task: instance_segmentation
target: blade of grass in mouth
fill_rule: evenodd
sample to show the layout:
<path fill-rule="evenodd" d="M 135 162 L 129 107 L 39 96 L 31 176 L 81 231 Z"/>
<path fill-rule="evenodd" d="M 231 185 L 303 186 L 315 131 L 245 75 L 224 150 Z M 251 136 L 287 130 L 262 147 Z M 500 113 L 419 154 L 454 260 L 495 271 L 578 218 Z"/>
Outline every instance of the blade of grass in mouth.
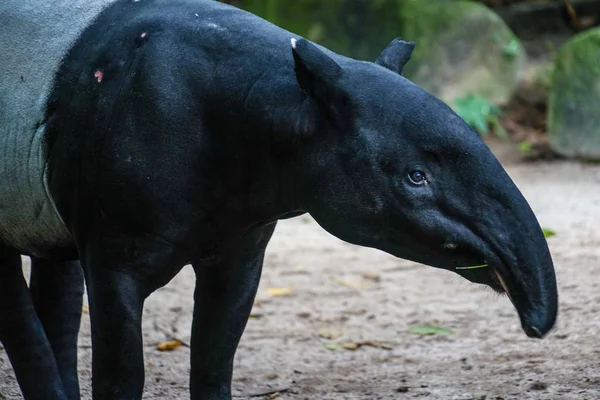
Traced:
<path fill-rule="evenodd" d="M 480 265 L 470 266 L 466 266 L 456 267 L 457 270 L 465 270 L 476 269 L 488 267 L 488 264 L 482 264 Z"/>

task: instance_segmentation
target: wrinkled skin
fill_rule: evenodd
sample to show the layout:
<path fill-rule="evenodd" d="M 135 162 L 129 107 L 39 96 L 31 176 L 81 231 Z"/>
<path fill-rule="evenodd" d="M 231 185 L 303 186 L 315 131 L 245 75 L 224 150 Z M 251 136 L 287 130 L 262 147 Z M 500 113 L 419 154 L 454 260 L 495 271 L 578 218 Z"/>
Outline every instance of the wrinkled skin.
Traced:
<path fill-rule="evenodd" d="M 266 248 L 278 220 L 309 212 L 328 232 L 351 243 L 377 248 L 396 256 L 456 272 L 472 281 L 509 293 L 528 336 L 541 338 L 553 328 L 557 312 L 557 291 L 551 256 L 538 222 L 524 198 L 479 136 L 446 105 L 400 75 L 415 45 L 395 39 L 375 63 L 352 60 L 315 45 L 243 11 L 216 2 L 147 0 L 139 2 L 121 1 L 108 8 L 75 43 L 58 72 L 47 110 L 48 188 L 59 213 L 73 239 L 72 245 L 46 248 L 45 262 L 56 268 L 69 259 L 80 259 L 88 291 L 93 343 L 93 395 L 95 399 L 141 399 L 144 375 L 141 321 L 144 299 L 167 282 L 187 263 L 192 263 L 197 276 L 192 334 L 190 390 L 192 399 L 230 399 L 233 358 L 254 301 Z M 4 283 L 19 293 L 0 297 L 0 333 L 26 398 L 78 399 L 73 328 L 63 330 L 70 340 L 58 347 L 47 332 L 57 318 L 74 327 L 75 316 L 49 318 L 55 312 L 39 306 L 39 320 L 19 276 L 5 276 Z M 81 279 L 75 272 L 61 286 L 49 279 L 38 279 L 34 297 L 63 298 L 80 294 Z M 18 268 L 17 251 L 6 245 L 0 256 L 1 270 Z M 6 329 L 16 318 L 36 348 L 19 346 L 16 332 Z M 15 298 L 28 313 L 19 316 L 9 312 Z M 458 271 L 457 267 L 488 263 L 486 268 Z M 31 359 L 48 361 L 32 367 Z"/>
<path fill-rule="evenodd" d="M 538 337 L 545 335 L 554 323 L 556 297 L 552 262 L 543 234 L 528 204 L 489 149 L 472 129 L 442 102 L 400 77 L 396 78 L 359 64 L 353 73 L 346 72 L 336 83 L 342 87 L 354 87 L 367 80 L 369 87 L 356 98 L 350 97 L 353 115 L 360 115 L 346 127 L 344 146 L 339 146 L 340 153 L 330 158 L 321 174 L 332 176 L 327 185 L 312 188 L 322 201 L 326 199 L 331 208 L 310 212 L 326 229 L 349 242 L 377 248 L 399 257 L 457 272 L 471 281 L 488 285 L 500 292 L 507 290 L 520 315 L 524 329 L 529 336 Z M 397 111 L 386 117 L 392 129 L 387 131 L 377 127 L 381 120 L 381 102 Z M 419 170 L 425 178 L 421 183 L 412 182 L 410 174 Z M 388 79 L 397 80 L 397 85 L 403 89 L 402 99 L 398 99 L 397 87 L 390 87 Z M 465 270 L 456 267 L 480 265 L 489 263 L 489 268 Z M 339 179 L 340 171 L 344 171 L 344 179 Z"/>

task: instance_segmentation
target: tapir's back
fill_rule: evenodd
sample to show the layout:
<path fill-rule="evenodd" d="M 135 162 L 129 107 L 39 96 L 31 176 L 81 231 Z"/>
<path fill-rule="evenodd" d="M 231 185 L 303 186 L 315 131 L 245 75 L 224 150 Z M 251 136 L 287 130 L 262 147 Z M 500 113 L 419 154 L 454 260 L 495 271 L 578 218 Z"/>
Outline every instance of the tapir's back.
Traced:
<path fill-rule="evenodd" d="M 0 120 L 4 128 L 5 121 L 14 120 L 15 116 L 28 116 L 34 109 L 38 109 L 45 104 L 45 96 L 51 88 L 53 77 L 63 56 L 80 33 L 101 10 L 116 0 L 1 0 L 0 5 L 0 47 L 2 74 L 0 74 Z"/>
<path fill-rule="evenodd" d="M 47 156 L 45 152 L 46 118 L 65 116 L 75 108 L 69 85 L 91 77 L 79 76 L 76 70 L 103 51 L 112 52 L 111 48 L 102 47 L 103 43 L 118 43 L 127 32 L 127 26 L 139 24 L 159 25 L 166 31 L 176 31 L 184 37 L 188 36 L 198 41 L 200 52 L 206 59 L 206 65 L 220 64 L 217 71 L 230 96 L 241 99 L 248 94 L 247 87 L 254 87 L 258 78 L 263 77 L 266 59 L 271 71 L 289 70 L 288 84 L 296 88 L 290 44 L 291 33 L 239 9 L 211 0 L 0 0 L 0 241 L 29 254 L 41 256 L 49 248 L 71 244 L 71 238 L 48 192 L 46 178 Z M 79 47 L 80 65 L 73 70 L 66 68 L 74 76 L 65 84 L 61 74 L 61 98 L 59 111 L 46 110 L 51 91 L 56 96 L 55 75 L 66 73 L 58 67 L 67 54 Z M 163 57 L 159 48 L 154 64 L 174 66 L 175 62 Z M 287 92 L 286 86 L 281 84 L 283 78 L 278 77 L 279 91 Z M 179 94 L 167 85 L 168 96 Z M 325 50 L 341 62 L 339 56 Z"/>
<path fill-rule="evenodd" d="M 65 241 L 69 236 L 46 193 L 44 175 L 45 158 L 43 153 L 44 117 L 47 98 L 53 84 L 53 79 L 62 58 L 80 33 L 101 10 L 116 0 L 1 0 L 0 6 L 0 240 L 24 251 L 36 253 L 38 248 L 50 245 L 49 240 Z"/>

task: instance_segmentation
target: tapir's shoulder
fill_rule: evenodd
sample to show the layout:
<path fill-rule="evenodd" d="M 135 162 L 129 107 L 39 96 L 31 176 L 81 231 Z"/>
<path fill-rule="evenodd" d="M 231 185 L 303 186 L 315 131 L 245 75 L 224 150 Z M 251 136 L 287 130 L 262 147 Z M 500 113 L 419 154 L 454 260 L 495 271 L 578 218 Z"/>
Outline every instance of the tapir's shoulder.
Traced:
<path fill-rule="evenodd" d="M 232 52 L 253 52 L 257 59 L 264 59 L 264 54 L 255 51 L 269 49 L 289 53 L 290 43 L 293 34 L 247 11 L 213 0 L 119 0 L 106 9 L 86 31 L 86 40 L 101 44 L 117 39 L 121 40 L 138 31 L 148 32 L 153 31 L 169 40 L 177 48 L 163 49 L 164 53 L 184 50 L 191 45 L 205 50 L 209 56 L 230 56 Z"/>

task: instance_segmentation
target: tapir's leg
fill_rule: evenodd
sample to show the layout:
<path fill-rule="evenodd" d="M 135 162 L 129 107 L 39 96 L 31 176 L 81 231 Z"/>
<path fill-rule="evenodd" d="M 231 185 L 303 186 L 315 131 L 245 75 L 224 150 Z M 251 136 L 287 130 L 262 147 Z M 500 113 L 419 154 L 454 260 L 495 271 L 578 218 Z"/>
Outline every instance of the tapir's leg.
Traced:
<path fill-rule="evenodd" d="M 25 399 L 66 399 L 65 393 L 55 358 L 41 323 L 36 314 L 29 290 L 22 272 L 20 254 L 0 246 L 0 339 L 9 357 Z"/>
<path fill-rule="evenodd" d="M 169 281 L 185 265 L 184 261 L 174 262 L 172 246 L 162 241 L 145 238 L 137 240 L 132 238 L 123 237 L 119 239 L 102 238 L 90 239 L 79 248 L 84 271 L 89 300 L 92 336 L 93 353 L 92 366 L 92 393 L 94 399 L 128 400 L 141 399 L 144 385 L 144 370 L 141 320 L 144 301 L 149 294 Z"/>
<path fill-rule="evenodd" d="M 231 384 L 234 355 L 251 311 L 261 273 L 265 250 L 275 227 L 275 223 L 255 231 L 232 245 L 227 247 L 211 262 L 194 265 L 197 278 L 195 294 L 195 303 L 191 345 L 191 374 L 190 381 L 192 400 L 222 400 L 231 398 Z"/>
<path fill-rule="evenodd" d="M 80 399 L 77 369 L 77 342 L 81 318 L 83 295 L 83 274 L 79 261 L 63 262 L 58 262 L 32 258 L 30 289 L 37 314 L 43 326 L 53 351 L 67 396 L 71 400 Z"/>

